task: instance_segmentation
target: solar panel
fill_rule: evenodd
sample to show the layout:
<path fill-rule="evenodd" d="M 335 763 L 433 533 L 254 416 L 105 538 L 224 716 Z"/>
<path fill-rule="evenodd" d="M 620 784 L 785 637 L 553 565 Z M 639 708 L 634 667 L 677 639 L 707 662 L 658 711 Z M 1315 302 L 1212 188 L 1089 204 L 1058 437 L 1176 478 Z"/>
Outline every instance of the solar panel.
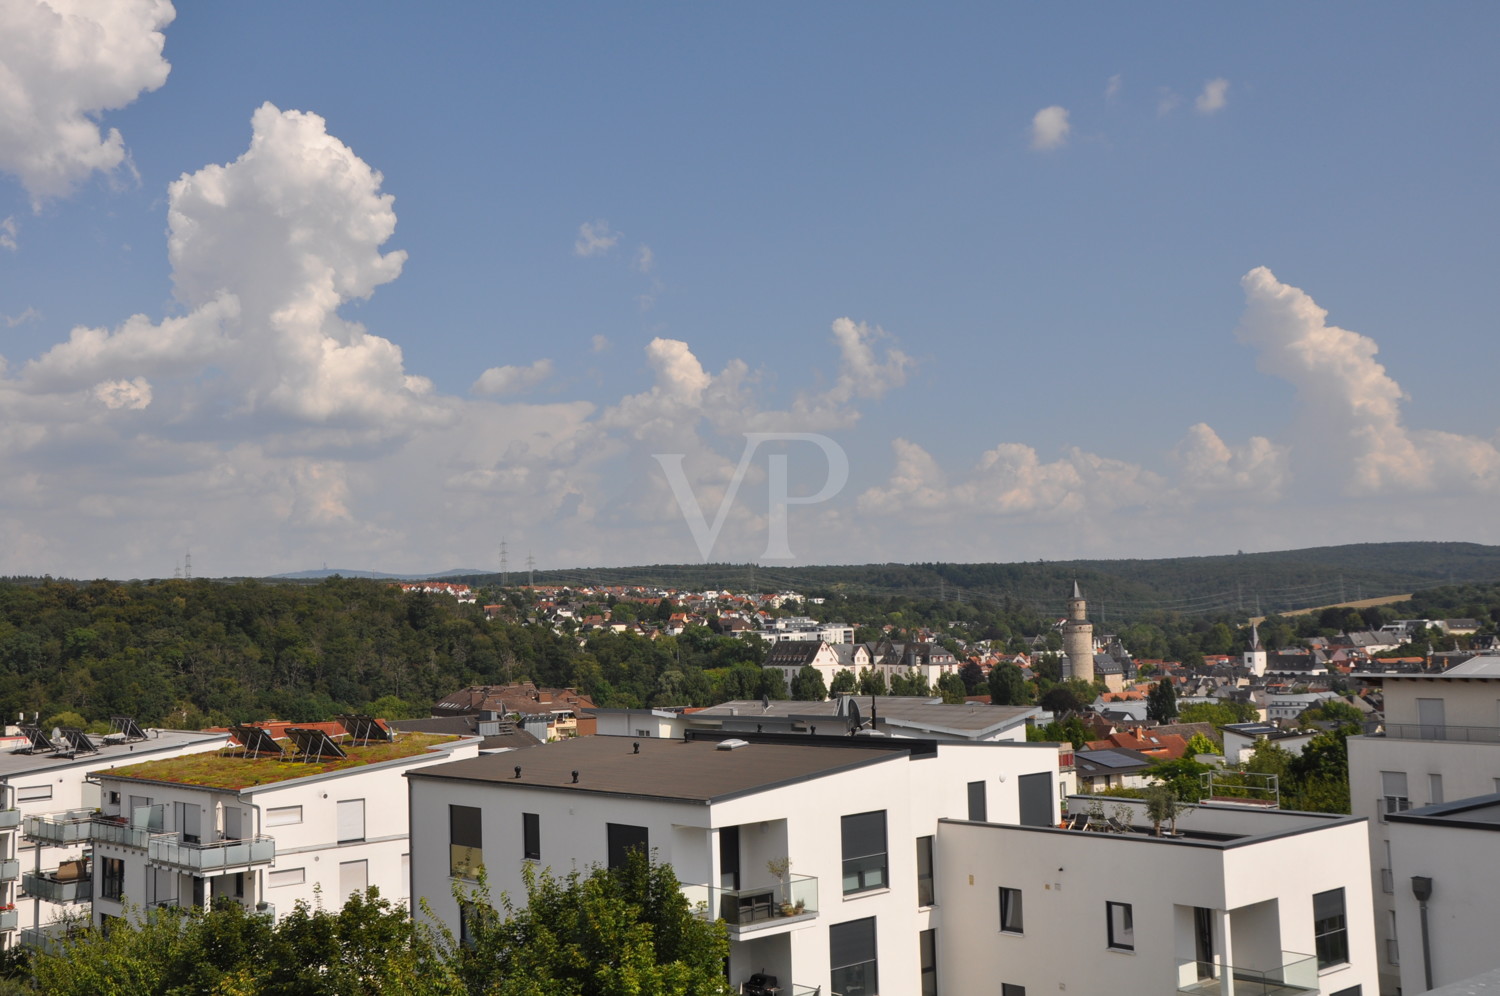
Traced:
<path fill-rule="evenodd" d="M 230 732 L 242 746 L 244 756 L 272 755 L 278 757 L 283 757 L 283 750 L 270 735 L 268 731 L 260 727 L 239 725 L 230 727 Z"/>
<path fill-rule="evenodd" d="M 316 762 L 326 759 L 340 759 L 348 757 L 345 751 L 323 731 L 315 728 L 302 728 L 288 727 L 286 732 L 296 745 L 298 750 L 297 760 Z"/>
<path fill-rule="evenodd" d="M 336 718 L 356 744 L 367 744 L 373 742 L 386 742 L 393 739 L 392 733 L 371 716 L 360 714 L 338 715 Z"/>
<path fill-rule="evenodd" d="M 111 719 L 112 735 L 116 735 L 124 742 L 141 741 L 147 739 L 145 734 L 138 725 L 133 717 L 125 716 L 113 716 Z"/>
<path fill-rule="evenodd" d="M 85 753 L 98 753 L 98 747 L 94 744 L 83 730 L 70 727 L 64 727 L 60 730 L 63 740 L 68 744 L 68 750 L 74 754 Z"/>
<path fill-rule="evenodd" d="M 31 724 L 19 724 L 18 728 L 21 734 L 26 736 L 29 742 L 27 747 L 20 748 L 15 752 L 28 754 L 52 752 L 57 749 L 47 736 L 41 732 L 40 728 Z"/>

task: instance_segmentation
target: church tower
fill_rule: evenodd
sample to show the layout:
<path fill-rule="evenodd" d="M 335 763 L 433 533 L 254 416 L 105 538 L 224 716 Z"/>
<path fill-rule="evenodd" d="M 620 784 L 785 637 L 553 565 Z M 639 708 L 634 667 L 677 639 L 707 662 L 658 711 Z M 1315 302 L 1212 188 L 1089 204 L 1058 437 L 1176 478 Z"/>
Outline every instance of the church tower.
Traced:
<path fill-rule="evenodd" d="M 1243 655 L 1243 664 L 1254 676 L 1264 676 L 1267 665 L 1267 653 L 1260 642 L 1258 634 L 1258 626 L 1252 622 L 1252 630 L 1249 649 Z"/>
<path fill-rule="evenodd" d="M 1064 652 L 1068 661 L 1068 677 L 1081 679 L 1090 682 L 1094 681 L 1094 649 L 1091 624 L 1087 619 L 1087 605 L 1076 580 L 1074 580 L 1072 597 L 1068 601 L 1068 618 L 1063 629 Z"/>

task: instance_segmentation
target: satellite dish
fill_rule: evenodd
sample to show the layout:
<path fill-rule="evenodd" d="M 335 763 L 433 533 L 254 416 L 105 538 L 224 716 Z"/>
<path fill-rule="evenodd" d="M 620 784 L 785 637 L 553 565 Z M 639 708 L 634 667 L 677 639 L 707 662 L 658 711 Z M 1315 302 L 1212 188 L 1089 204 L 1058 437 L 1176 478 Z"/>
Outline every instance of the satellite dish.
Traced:
<path fill-rule="evenodd" d="M 861 718 L 859 709 L 856 702 L 851 699 L 848 704 L 848 721 L 850 730 L 858 730 L 861 726 Z"/>
<path fill-rule="evenodd" d="M 769 711 L 770 706 L 770 702 L 768 694 L 763 693 L 762 698 L 763 711 Z"/>

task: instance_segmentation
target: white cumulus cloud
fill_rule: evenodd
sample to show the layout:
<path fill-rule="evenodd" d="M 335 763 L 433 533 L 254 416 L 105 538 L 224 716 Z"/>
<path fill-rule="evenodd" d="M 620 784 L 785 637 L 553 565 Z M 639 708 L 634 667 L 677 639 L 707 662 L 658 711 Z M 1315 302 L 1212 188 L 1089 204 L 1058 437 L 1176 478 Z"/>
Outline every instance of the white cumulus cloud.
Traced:
<path fill-rule="evenodd" d="M 1211 427 L 1204 423 L 1196 423 L 1171 453 L 1180 468 L 1179 487 L 1186 493 L 1198 495 L 1223 494 L 1241 495 L 1267 500 L 1279 497 L 1288 481 L 1287 448 L 1273 443 L 1265 437 L 1255 436 L 1242 446 L 1234 447 L 1225 443 Z"/>
<path fill-rule="evenodd" d="M 0 247 L 12 251 L 18 251 L 18 244 L 17 240 L 19 229 L 13 216 L 9 216 L 0 221 Z"/>
<path fill-rule="evenodd" d="M 37 207 L 48 198 L 64 195 L 94 171 L 109 173 L 121 165 L 128 153 L 118 129 L 100 130 L 98 113 L 128 105 L 141 93 L 163 85 L 171 68 L 163 57 L 164 31 L 176 14 L 168 0 L 0 0 L 0 129 L 0 169 L 17 176 Z"/>
<path fill-rule="evenodd" d="M 1227 92 L 1230 84 L 1227 79 L 1221 77 L 1207 81 L 1195 101 L 1195 106 L 1198 112 L 1205 114 L 1213 114 L 1223 109 L 1227 104 Z"/>
<path fill-rule="evenodd" d="M 148 381 L 142 377 L 137 377 L 130 380 L 122 380 L 103 382 L 95 386 L 92 394 L 109 409 L 143 410 L 150 405 L 152 398 L 152 390 Z"/>
<path fill-rule="evenodd" d="M 1054 104 L 1037 111 L 1032 120 L 1031 133 L 1031 148 L 1035 150 L 1049 150 L 1058 148 L 1065 144 L 1071 131 L 1069 112 L 1066 108 Z"/>
<path fill-rule="evenodd" d="M 1112 101 L 1116 99 L 1122 90 L 1123 84 L 1123 78 L 1121 74 L 1113 74 L 1107 81 L 1104 93 L 1105 101 Z"/>
<path fill-rule="evenodd" d="M 606 253 L 618 243 L 621 237 L 620 233 L 612 231 L 607 221 L 600 220 L 592 222 L 586 222 L 580 225 L 578 236 L 574 245 L 574 253 L 581 257 L 589 257 Z"/>
<path fill-rule="evenodd" d="M 554 368 L 550 359 L 542 358 L 527 366 L 506 365 L 489 368 L 482 373 L 472 388 L 476 393 L 492 395 L 510 394 L 523 390 L 544 380 L 552 374 Z"/>

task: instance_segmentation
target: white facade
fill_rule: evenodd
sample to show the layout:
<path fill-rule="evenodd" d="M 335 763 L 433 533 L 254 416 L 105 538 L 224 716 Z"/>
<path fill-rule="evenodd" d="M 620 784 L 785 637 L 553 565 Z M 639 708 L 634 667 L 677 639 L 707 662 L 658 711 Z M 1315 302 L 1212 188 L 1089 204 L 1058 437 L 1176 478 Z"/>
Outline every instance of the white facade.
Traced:
<path fill-rule="evenodd" d="M 217 749 L 227 741 L 225 735 L 192 731 L 146 729 L 143 739 L 89 737 L 98 750 L 67 756 L 66 752 L 0 753 L 0 867 L 0 894 L 13 909 L 0 912 L 0 941 L 7 949 L 19 941 L 41 943 L 57 920 L 85 909 L 92 889 L 88 865 L 84 859 L 90 821 L 100 802 L 99 787 L 90 777 L 92 773 L 146 760 L 175 757 Z"/>
<path fill-rule="evenodd" d="M 923 899 L 933 880 L 919 873 L 943 817 L 979 816 L 1016 824 L 1021 820 L 1024 794 L 1029 818 L 1052 826 L 1057 821 L 1055 745 L 916 743 L 910 750 L 870 747 L 754 743 L 726 752 L 707 741 L 641 741 L 599 736 L 412 773 L 412 894 L 457 933 L 459 920 L 450 855 L 464 845 L 449 838 L 456 805 L 482 828 L 482 861 L 495 894 L 523 895 L 521 868 L 527 861 L 526 814 L 535 815 L 536 863 L 562 873 L 609 863 L 611 824 L 640 830 L 659 861 L 672 864 L 690 900 L 731 921 L 730 980 L 738 986 L 756 971 L 776 977 L 785 993 L 840 992 L 831 960 L 833 939 L 871 928 L 873 960 L 882 993 L 920 993 L 919 933 L 949 922 L 962 929 L 946 909 Z M 846 855 L 844 843 L 878 825 L 885 844 L 878 855 Z M 790 881 L 781 883 L 766 864 L 780 857 L 791 858 Z M 724 787 L 696 793 L 685 779 Z M 745 765 L 763 769 L 746 786 Z M 576 786 L 565 778 L 569 767 L 581 772 Z"/>
<path fill-rule="evenodd" d="M 337 908 L 354 892 L 376 885 L 385 898 L 406 902 L 409 825 L 404 773 L 414 768 L 477 755 L 479 738 L 446 738 L 404 734 L 438 742 L 409 756 L 296 777 L 294 762 L 277 763 L 292 776 L 238 789 L 179 783 L 168 769 L 137 768 L 127 777 L 102 773 L 99 778 L 102 806 L 90 829 L 93 851 L 93 922 L 126 915 L 129 908 L 202 905 L 216 898 L 229 898 L 280 916 L 300 901 Z M 221 776 L 251 762 L 229 751 L 209 761 Z M 350 758 L 381 747 L 349 746 Z"/>
<path fill-rule="evenodd" d="M 943 916 L 937 939 L 939 958 L 937 991 L 947 994 L 1000 993 L 1005 983 L 1029 993 L 1136 994 L 1227 993 L 1225 965 L 1234 967 L 1240 994 L 1356 991 L 1373 994 L 1376 976 L 1374 939 L 1363 912 L 1369 908 L 1366 839 L 1362 822 L 1356 818 L 1204 805 L 1179 820 L 1179 838 L 953 822 L 938 826 L 936 900 Z M 1314 909 L 1324 903 L 1345 911 L 1343 937 L 1324 929 L 1321 967 Z M 1134 811 L 1127 824 L 1150 829 L 1138 800 L 1111 799 L 1109 809 L 1122 804 Z M 1263 989 L 1249 977 L 1277 975 L 1288 988 Z M 1089 800 L 1077 797 L 1072 808 L 1085 808 Z M 1002 901 L 1011 921 L 1002 923 Z"/>
<path fill-rule="evenodd" d="M 820 729 L 824 735 L 841 733 L 848 727 L 849 715 L 840 711 L 839 697 L 821 702 L 775 701 L 765 704 L 759 701 L 739 700 L 689 712 L 663 709 L 597 709 L 590 712 L 597 720 L 596 732 L 601 735 L 679 739 L 687 730 L 719 730 L 744 733 L 811 733 Z M 885 696 L 873 698 L 851 697 L 860 712 L 861 722 L 868 727 L 873 717 L 875 730 L 888 737 L 1025 743 L 1027 723 L 1039 714 L 1040 708 L 943 703 L 941 699 L 910 696 Z"/>
<path fill-rule="evenodd" d="M 1381 950 L 1381 993 L 1395 994 L 1406 969 L 1402 959 L 1420 950 L 1419 937 L 1408 934 L 1397 914 L 1397 897 L 1413 872 L 1393 864 L 1391 854 L 1394 844 L 1386 814 L 1500 791 L 1500 658 L 1479 657 L 1437 674 L 1361 676 L 1383 684 L 1385 729 L 1381 735 L 1350 737 L 1347 741 L 1352 812 L 1369 817 L 1375 930 Z M 1500 964 L 1500 955 L 1495 955 L 1492 965 Z"/>

